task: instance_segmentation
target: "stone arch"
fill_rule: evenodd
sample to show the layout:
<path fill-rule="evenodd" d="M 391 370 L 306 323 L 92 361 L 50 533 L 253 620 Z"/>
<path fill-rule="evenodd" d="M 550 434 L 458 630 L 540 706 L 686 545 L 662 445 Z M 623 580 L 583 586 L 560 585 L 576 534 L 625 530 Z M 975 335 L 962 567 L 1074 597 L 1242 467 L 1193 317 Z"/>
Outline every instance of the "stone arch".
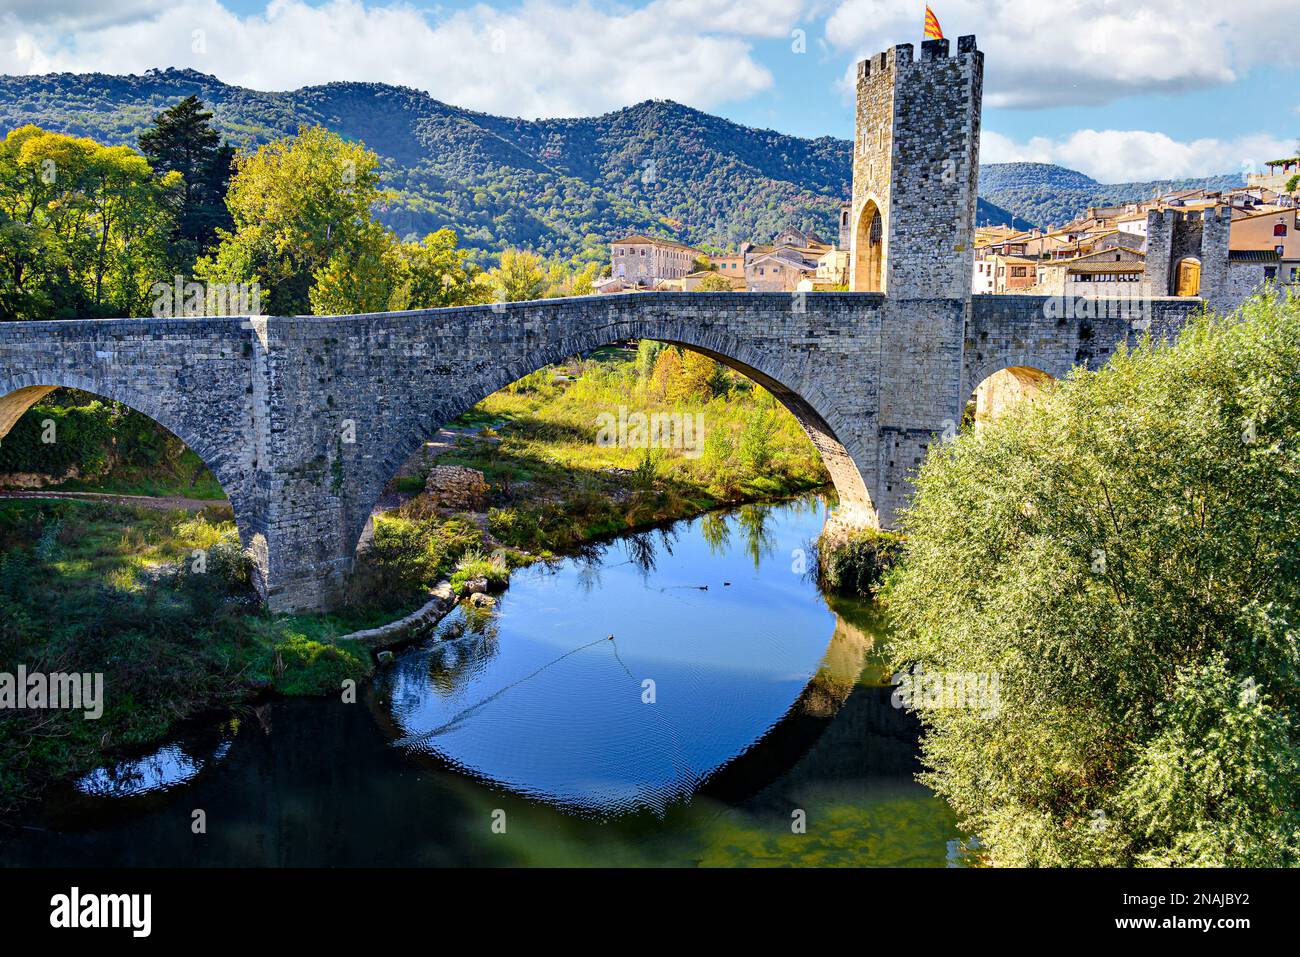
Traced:
<path fill-rule="evenodd" d="M 348 540 L 355 545 L 364 541 L 374 506 L 388 482 L 437 430 L 491 394 L 532 373 L 574 355 L 585 354 L 612 343 L 650 338 L 706 355 L 766 388 L 795 417 L 817 450 L 830 475 L 840 501 L 839 513 L 847 524 L 879 526 L 876 500 L 843 435 L 852 446 L 854 433 L 818 384 L 814 370 L 787 366 L 784 361 L 735 336 L 721 332 L 693 333 L 681 323 L 668 325 L 651 320 L 629 319 L 536 346 L 519 359 L 492 363 L 485 385 L 413 415 L 400 438 L 391 444 L 377 471 L 379 484 L 364 491 L 349 517 Z"/>
<path fill-rule="evenodd" d="M 868 198 L 859 214 L 853 245 L 852 290 L 856 292 L 883 292 L 884 235 L 884 222 L 880 208 L 874 199 Z"/>
<path fill-rule="evenodd" d="M 974 423 L 977 428 L 998 418 L 1014 405 L 1024 401 L 1035 402 L 1054 386 L 1060 377 L 1045 369 L 1047 363 L 1023 358 L 989 363 L 970 376 L 965 393 L 968 399 L 968 407 L 973 404 Z"/>
<path fill-rule="evenodd" d="M 253 528 L 249 518 L 255 513 L 242 476 L 222 466 L 225 456 L 203 436 L 184 426 L 157 398 L 132 389 L 103 383 L 78 374 L 29 372 L 18 376 L 0 379 L 0 441 L 28 410 L 43 398 L 59 388 L 75 389 L 120 403 L 149 418 L 183 442 L 210 470 L 228 496 L 241 542 L 255 564 L 254 578 L 259 592 L 265 594 L 266 542 L 263 536 Z"/>

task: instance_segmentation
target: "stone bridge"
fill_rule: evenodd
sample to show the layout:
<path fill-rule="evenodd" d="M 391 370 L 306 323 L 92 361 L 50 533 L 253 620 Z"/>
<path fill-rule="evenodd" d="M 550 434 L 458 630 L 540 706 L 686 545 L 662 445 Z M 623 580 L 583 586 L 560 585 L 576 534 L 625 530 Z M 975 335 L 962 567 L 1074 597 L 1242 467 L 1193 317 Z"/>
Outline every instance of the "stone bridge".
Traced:
<path fill-rule="evenodd" d="M 151 417 L 179 437 L 204 460 L 230 497 L 241 538 L 255 561 L 258 587 L 274 610 L 325 607 L 336 599 L 374 505 L 393 474 L 438 428 L 498 389 L 546 365 L 610 343 L 647 338 L 678 344 L 713 357 L 770 389 L 798 419 L 822 455 L 840 497 L 842 518 L 853 523 L 892 525 L 910 487 L 909 475 L 937 435 L 957 422 L 975 385 L 1000 368 L 1027 366 L 1060 377 L 1076 364 L 1095 368 L 1140 331 L 1129 318 L 1052 319 L 1051 301 L 1026 295 L 945 300 L 894 300 L 877 293 L 646 293 L 362 316 L 114 320 L 0 324 L 0 437 L 42 396 L 57 387 L 74 387 L 123 403 Z M 1200 302 L 1169 298 L 1151 303 L 1150 328 L 1157 336 L 1175 328 Z"/>
<path fill-rule="evenodd" d="M 946 40 L 894 47 L 859 63 L 852 197 L 847 224 L 849 293 L 649 293 L 347 317 L 270 317 L 0 324 L 0 438 L 32 404 L 55 387 L 74 387 L 122 402 L 157 420 L 199 454 L 228 492 L 242 539 L 255 561 L 258 586 L 273 610 L 325 607 L 337 597 L 375 502 L 395 471 L 435 430 L 491 393 L 544 366 L 613 342 L 651 338 L 703 352 L 762 384 L 791 410 L 818 448 L 839 493 L 842 523 L 894 525 L 929 445 L 958 424 L 973 390 L 992 374 L 1011 367 L 1018 382 L 1032 369 L 1058 378 L 1077 365 L 1094 368 L 1142 331 L 1165 337 L 1203 304 L 1201 299 L 1129 298 L 1111 300 L 971 295 L 983 62 L 973 37 L 961 37 L 954 57 Z"/>

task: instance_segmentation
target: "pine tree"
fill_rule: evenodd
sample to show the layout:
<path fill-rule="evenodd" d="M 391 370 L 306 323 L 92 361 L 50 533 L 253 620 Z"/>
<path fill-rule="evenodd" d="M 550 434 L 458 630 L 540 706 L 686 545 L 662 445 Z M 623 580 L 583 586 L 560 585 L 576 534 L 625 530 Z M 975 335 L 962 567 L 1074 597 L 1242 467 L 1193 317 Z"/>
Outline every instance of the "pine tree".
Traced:
<path fill-rule="evenodd" d="M 185 177 L 182 202 L 173 236 L 173 247 L 177 263 L 189 264 L 197 256 L 209 251 L 217 242 L 217 228 L 232 229 L 233 221 L 225 203 L 226 192 L 233 169 L 234 147 L 221 143 L 221 137 L 211 124 L 212 113 L 204 110 L 202 102 L 193 94 L 155 117 L 154 125 L 139 136 L 139 146 L 158 177 L 175 170 Z"/>

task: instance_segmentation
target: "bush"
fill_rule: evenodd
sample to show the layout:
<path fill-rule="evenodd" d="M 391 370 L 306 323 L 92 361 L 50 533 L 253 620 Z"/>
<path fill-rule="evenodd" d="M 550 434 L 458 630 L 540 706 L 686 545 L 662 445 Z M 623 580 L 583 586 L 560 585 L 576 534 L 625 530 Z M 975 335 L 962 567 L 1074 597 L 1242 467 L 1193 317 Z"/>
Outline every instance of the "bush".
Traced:
<path fill-rule="evenodd" d="M 1296 761 L 1300 715 L 1296 642 L 1300 585 L 1300 298 L 1274 294 L 1248 302 L 1235 318 L 1199 318 L 1169 347 L 1144 343 L 1096 373 L 1076 372 L 1042 402 L 1019 408 L 997 423 L 933 449 L 919 475 L 913 504 L 905 515 L 906 551 L 885 592 L 897 632 L 890 647 L 897 668 L 919 663 L 931 675 L 981 676 L 997 690 L 993 713 L 937 699 L 921 702 L 927 782 L 949 801 L 995 865 L 1294 865 L 1300 862 L 1300 781 Z"/>
<path fill-rule="evenodd" d="M 897 533 L 867 528 L 853 531 L 845 535 L 822 534 L 812 551 L 815 558 L 814 576 L 823 590 L 850 596 L 871 598 L 901 550 L 902 539 Z"/>
<path fill-rule="evenodd" d="M 107 470 L 113 438 L 113 411 L 99 401 L 87 405 L 67 407 L 39 403 L 22 416 L 0 443 L 0 473 L 26 472 L 61 477 L 74 467 L 84 476 L 96 476 Z"/>

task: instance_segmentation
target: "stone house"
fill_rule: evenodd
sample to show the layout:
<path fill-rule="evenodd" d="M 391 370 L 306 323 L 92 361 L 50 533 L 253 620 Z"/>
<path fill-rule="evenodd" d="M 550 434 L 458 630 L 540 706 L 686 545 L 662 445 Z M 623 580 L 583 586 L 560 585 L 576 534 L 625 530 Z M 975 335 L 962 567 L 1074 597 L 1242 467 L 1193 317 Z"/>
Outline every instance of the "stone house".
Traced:
<path fill-rule="evenodd" d="M 630 286 L 652 288 L 663 280 L 680 279 L 696 270 L 696 260 L 704 255 L 701 251 L 683 244 L 642 234 L 634 234 L 611 243 L 612 278 L 620 279 Z"/>

